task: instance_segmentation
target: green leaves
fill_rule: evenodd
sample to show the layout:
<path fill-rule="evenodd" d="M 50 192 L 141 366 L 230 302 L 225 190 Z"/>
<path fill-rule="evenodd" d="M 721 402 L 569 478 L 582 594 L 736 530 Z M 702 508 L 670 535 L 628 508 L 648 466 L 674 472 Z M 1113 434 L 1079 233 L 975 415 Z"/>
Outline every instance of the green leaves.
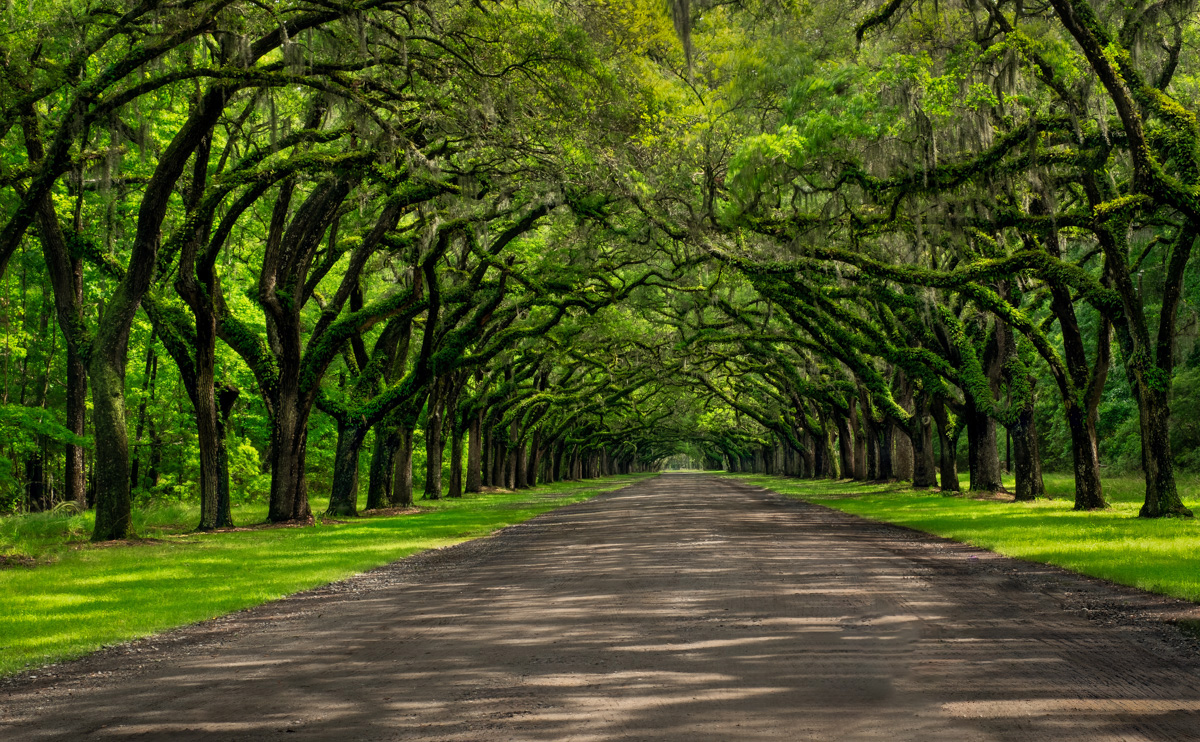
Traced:
<path fill-rule="evenodd" d="M 57 418 L 52 410 L 13 404 L 2 404 L 0 408 L 0 429 L 5 429 L 4 438 L 9 441 L 19 441 L 25 446 L 33 445 L 35 437 L 45 437 L 59 444 L 68 444 L 88 448 L 92 446 L 92 436 L 76 436 Z"/>

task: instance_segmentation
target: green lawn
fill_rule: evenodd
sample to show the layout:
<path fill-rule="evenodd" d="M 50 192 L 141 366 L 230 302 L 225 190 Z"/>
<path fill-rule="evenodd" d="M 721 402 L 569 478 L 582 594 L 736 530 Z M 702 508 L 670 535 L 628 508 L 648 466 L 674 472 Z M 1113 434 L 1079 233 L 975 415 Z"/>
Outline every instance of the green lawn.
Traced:
<path fill-rule="evenodd" d="M 984 501 L 913 490 L 901 484 L 876 485 L 851 482 L 814 481 L 755 475 L 736 475 L 743 480 L 783 494 L 875 520 L 899 524 L 1022 559 L 1057 565 L 1081 573 L 1192 601 L 1200 601 L 1200 522 L 1196 520 L 1144 520 L 1136 517 L 1145 488 L 1140 477 L 1107 478 L 1102 482 L 1112 507 L 1100 512 L 1073 512 L 1071 477 L 1051 474 L 1046 477 L 1047 492 L 1060 498 L 1026 503 Z M 1200 514 L 1200 487 L 1192 480 L 1180 483 L 1186 505 Z"/>
<path fill-rule="evenodd" d="M 579 482 L 565 482 L 512 493 L 472 495 L 462 499 L 421 502 L 421 513 L 356 519 L 343 523 L 210 534 L 178 533 L 195 524 L 194 508 L 176 507 L 142 514 L 138 534 L 158 541 L 131 545 L 94 546 L 83 541 L 63 545 L 64 538 L 86 539 L 89 516 L 13 516 L 0 519 L 0 553 L 31 555 L 39 560 L 37 566 L 0 568 L 0 675 L 80 655 L 111 644 L 231 612 L 355 574 L 414 553 L 479 537 L 552 509 L 616 489 L 647 475 L 634 475 Z M 240 524 L 263 519 L 264 509 L 242 509 L 235 516 Z"/>

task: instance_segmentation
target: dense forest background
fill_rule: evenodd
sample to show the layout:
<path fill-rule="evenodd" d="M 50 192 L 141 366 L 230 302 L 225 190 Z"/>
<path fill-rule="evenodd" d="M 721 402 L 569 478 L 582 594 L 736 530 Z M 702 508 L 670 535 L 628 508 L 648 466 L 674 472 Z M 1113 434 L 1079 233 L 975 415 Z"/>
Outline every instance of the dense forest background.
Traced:
<path fill-rule="evenodd" d="M 0 9 L 0 511 L 96 508 L 94 539 L 128 536 L 132 508 L 159 501 L 200 501 L 202 530 L 229 525 L 237 502 L 267 500 L 275 522 L 311 518 L 310 492 L 329 496 L 329 513 L 344 515 L 478 490 L 656 468 L 666 461 L 803 476 L 910 480 L 915 486 L 996 491 L 1009 471 L 1018 500 L 1042 495 L 1042 469 L 1072 472 L 1078 508 L 1104 507 L 1100 468 L 1144 474 L 1147 516 L 1186 515 L 1174 472 L 1200 470 L 1200 272 L 1190 254 L 1200 225 L 1200 139 L 1196 9 L 1191 1 L 1112 3 L 1099 0 L 805 3 L 632 0 L 278 2 L 55 0 Z"/>

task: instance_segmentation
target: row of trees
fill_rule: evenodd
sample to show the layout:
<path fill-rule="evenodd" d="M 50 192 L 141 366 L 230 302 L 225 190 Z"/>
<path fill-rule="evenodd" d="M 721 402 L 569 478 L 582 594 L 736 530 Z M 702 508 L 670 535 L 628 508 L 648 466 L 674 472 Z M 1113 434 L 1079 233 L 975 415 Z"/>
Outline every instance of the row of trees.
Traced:
<path fill-rule="evenodd" d="M 1146 493 L 1142 516 L 1187 516 L 1175 479 L 1170 406 L 1174 373 L 1195 342 L 1195 271 L 1190 256 L 1197 234 L 1200 150 L 1194 58 L 1186 52 L 1198 31 L 1194 4 L 1054 0 L 1041 6 L 1007 1 L 924 4 L 895 0 L 849 18 L 839 8 L 697 7 L 678 17 L 695 47 L 694 66 L 680 75 L 693 119 L 674 119 L 676 151 L 695 175 L 682 179 L 659 169 L 657 193 L 629 192 L 663 233 L 692 241 L 739 275 L 740 283 L 672 319 L 699 354 L 687 373 L 699 388 L 755 421 L 771 467 L 810 474 L 869 478 L 910 477 L 916 486 L 958 490 L 958 438 L 966 431 L 971 490 L 1001 489 L 997 425 L 1011 441 L 1018 500 L 1042 494 L 1040 433 L 1054 412 L 1068 432 L 1078 509 L 1105 507 L 1099 471 L 1099 408 L 1114 388 L 1110 367 L 1123 368 L 1123 393 L 1135 410 Z M 720 441 L 723 458 L 738 467 L 746 444 L 728 435 Z"/>
<path fill-rule="evenodd" d="M 163 419 L 161 389 L 171 386 L 187 399 L 175 408 L 186 449 L 194 439 L 202 530 L 230 525 L 230 420 L 261 454 L 273 522 L 310 518 L 308 448 L 314 414 L 336 426 L 329 511 L 354 514 L 363 446 L 370 441 L 368 508 L 411 503 L 414 430 L 420 428 L 426 451 L 425 497 L 442 496 L 442 455 L 449 441 L 452 496 L 490 484 L 518 485 L 643 467 L 653 460 L 603 422 L 608 406 L 619 408 L 640 385 L 569 350 L 586 319 L 648 285 L 668 283 L 687 265 L 652 242 L 617 239 L 591 184 L 603 175 L 594 155 L 636 124 L 636 112 L 615 93 L 608 15 L 592 6 L 382 2 L 297 2 L 262 4 L 224 0 L 175 3 L 53 3 L 5 10 L 0 141 L 4 158 L 0 271 L 10 278 L 18 255 L 21 288 L 9 287 L 7 321 L 22 326 L 21 351 L 5 358 L 21 364 L 21 394 L 5 406 L 26 438 L 16 456 L 29 507 L 45 507 L 56 499 L 96 506 L 95 540 L 123 538 L 131 528 L 132 486 L 163 463 L 161 423 L 141 448 L 144 425 Z M 142 378 L 127 373 L 131 337 L 146 363 Z M 61 476 L 47 458 L 56 446 L 63 448 Z"/>
<path fill-rule="evenodd" d="M 5 282 L 4 426 L 16 430 L 7 480 L 23 482 L 25 505 L 95 501 L 98 540 L 128 533 L 133 487 L 173 467 L 180 490 L 194 479 L 207 529 L 230 523 L 231 484 L 259 478 L 274 521 L 310 518 L 309 482 L 329 488 L 331 513 L 355 513 L 363 471 L 369 509 L 409 503 L 418 479 L 427 497 L 648 467 L 679 452 L 710 465 L 865 479 L 910 478 L 915 485 L 957 490 L 964 461 L 971 490 L 1002 488 L 998 439 L 1010 440 L 1019 500 L 1042 494 L 1042 460 L 1070 460 L 1079 509 L 1106 505 L 1099 475 L 1104 433 L 1128 424 L 1147 487 L 1143 516 L 1186 515 L 1173 474 L 1180 440 L 1200 445 L 1197 421 L 1170 415 L 1177 365 L 1193 368 L 1200 315 L 1194 261 L 1200 150 L 1192 5 L 1060 0 L 1036 7 L 1006 0 L 929 5 L 898 0 L 857 10 L 738 1 L 651 2 L 438 3 L 197 0 L 176 4 L 152 1 L 12 7 L 4 14 L 0 194 L 0 266 Z"/>

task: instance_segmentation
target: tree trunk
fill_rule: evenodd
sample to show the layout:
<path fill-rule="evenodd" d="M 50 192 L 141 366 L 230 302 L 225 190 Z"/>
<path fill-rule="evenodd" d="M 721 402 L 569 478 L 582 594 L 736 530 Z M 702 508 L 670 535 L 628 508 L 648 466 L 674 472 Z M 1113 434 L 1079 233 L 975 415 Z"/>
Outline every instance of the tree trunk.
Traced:
<path fill-rule="evenodd" d="M 1142 436 L 1142 459 L 1146 488 L 1144 503 L 1138 515 L 1147 518 L 1168 517 L 1190 517 L 1194 514 L 1182 503 L 1174 476 L 1169 433 L 1169 391 L 1165 389 L 1150 388 L 1149 383 L 1138 384 L 1139 418 Z"/>
<path fill-rule="evenodd" d="M 565 453 L 565 446 L 560 443 L 554 449 L 553 460 L 551 470 L 551 482 L 561 481 L 564 479 L 563 466 L 563 461 Z"/>
<path fill-rule="evenodd" d="M 385 508 L 391 503 L 394 484 L 394 463 L 396 452 L 400 444 L 399 435 L 395 425 L 385 422 L 377 425 L 369 472 L 368 491 L 366 509 L 373 510 Z"/>
<path fill-rule="evenodd" d="M 101 344 L 98 339 L 92 355 L 90 366 L 93 400 L 93 424 L 95 431 L 95 449 L 94 480 L 96 504 L 96 513 L 92 541 L 122 539 L 130 536 L 132 530 L 130 481 L 127 431 L 124 404 L 125 358 L 128 335 L 127 330 Z"/>
<path fill-rule="evenodd" d="M 85 432 L 87 391 L 87 380 L 86 367 L 78 350 L 67 344 L 66 428 L 81 439 Z M 64 478 L 64 497 L 69 501 L 73 501 L 80 510 L 87 508 L 84 457 L 84 447 L 68 443 L 65 447 Z"/>
<path fill-rule="evenodd" d="M 497 435 L 496 426 L 493 426 L 490 434 L 493 444 L 491 447 L 491 477 L 490 475 L 491 486 L 497 488 L 505 488 L 505 464 L 507 460 L 506 452 L 503 444 L 502 435 Z"/>
<path fill-rule="evenodd" d="M 228 421 L 240 393 L 234 386 L 226 385 L 219 389 L 217 394 L 218 412 L 218 503 L 216 527 L 233 527 L 230 481 L 226 437 Z"/>
<path fill-rule="evenodd" d="M 66 426 L 71 433 L 81 438 L 85 435 L 87 399 L 87 369 L 82 348 L 83 308 L 83 266 L 81 258 L 72 255 L 57 215 L 52 196 L 48 190 L 37 202 L 37 220 L 47 274 L 52 285 L 57 321 L 65 339 L 67 372 L 66 393 Z M 80 511 L 88 507 L 88 490 L 85 479 L 85 453 L 83 447 L 68 443 L 65 447 L 64 476 L 64 494 L 67 500 L 75 502 Z M 36 116 L 31 103 L 26 106 L 21 119 L 27 155 L 30 161 L 40 162 L 45 155 L 44 144 L 36 125 Z M 83 227 L 77 214 L 75 227 L 78 232 Z"/>
<path fill-rule="evenodd" d="M 516 477 L 518 450 L 517 442 L 518 440 L 518 431 L 516 422 L 512 422 L 509 427 L 509 432 L 507 454 L 505 461 L 505 466 L 504 479 L 506 488 L 512 490 L 516 490 Z"/>
<path fill-rule="evenodd" d="M 1072 441 L 1072 447 L 1075 481 L 1075 510 L 1089 510 L 1107 507 L 1103 494 L 1099 474 L 1098 453 L 1094 428 L 1086 412 L 1077 405 L 1068 403 L 1065 410 Z"/>
<path fill-rule="evenodd" d="M 221 464 L 221 442 L 219 418 L 213 378 L 210 372 L 197 379 L 195 411 L 197 426 L 197 442 L 199 449 L 200 479 L 200 520 L 196 530 L 206 531 L 219 527 Z"/>
<path fill-rule="evenodd" d="M 281 373 L 274 418 L 272 422 L 271 457 L 271 482 L 268 517 L 271 522 L 309 521 L 312 516 L 307 494 L 306 457 L 308 405 L 302 405 L 297 387 L 298 373 Z"/>
<path fill-rule="evenodd" d="M 451 438 L 451 449 L 450 480 L 448 497 L 455 498 L 461 498 L 463 493 L 463 446 L 464 432 L 460 424 L 453 424 Z"/>
<path fill-rule="evenodd" d="M 969 459 L 970 491 L 975 492 L 990 492 L 1003 491 L 1000 462 L 996 440 L 996 426 L 994 418 L 985 411 L 977 409 L 969 397 L 964 414 L 967 424 Z"/>
<path fill-rule="evenodd" d="M 39 435 L 35 446 L 25 459 L 24 473 L 25 485 L 25 504 L 29 512 L 41 512 L 51 509 L 52 505 L 50 492 L 47 486 L 44 458 L 44 436 Z"/>
<path fill-rule="evenodd" d="M 148 431 L 150 450 L 150 457 L 145 482 L 145 488 L 152 491 L 156 489 L 159 483 L 163 449 L 162 438 L 155 416 L 150 416 L 148 423 Z M 95 495 L 95 484 L 94 477 L 95 471 L 94 458 L 93 456 L 91 488 L 93 499 Z"/>
<path fill-rule="evenodd" d="M 425 432 L 426 462 L 426 475 L 424 488 L 423 499 L 439 500 L 442 493 L 442 461 L 444 445 L 442 432 L 443 414 L 441 407 L 441 395 L 431 390 Z M 435 389 L 441 384 L 434 384 Z"/>
<path fill-rule="evenodd" d="M 494 483 L 492 477 L 493 464 L 494 460 L 493 427 L 490 421 L 485 419 L 482 426 L 482 451 L 480 471 L 481 477 L 481 487 L 491 487 Z"/>
<path fill-rule="evenodd" d="M 530 446 L 530 455 L 527 469 L 526 482 L 529 487 L 535 487 L 538 483 L 539 471 L 542 459 L 541 436 L 540 430 L 535 430 L 532 435 Z"/>
<path fill-rule="evenodd" d="M 839 453 L 842 478 L 853 478 L 855 469 L 854 462 L 854 443 L 850 428 L 850 422 L 848 418 L 839 414 L 836 418 L 839 442 Z"/>
<path fill-rule="evenodd" d="M 528 474 L 528 444 L 523 438 L 518 444 L 516 448 L 515 468 L 514 473 L 516 489 L 525 489 L 529 487 Z"/>
<path fill-rule="evenodd" d="M 892 464 L 894 476 L 898 479 L 912 481 L 914 470 L 914 453 L 913 444 L 907 432 L 901 426 L 893 424 L 892 429 L 892 438 L 894 450 Z"/>
<path fill-rule="evenodd" d="M 1066 372 L 1056 377 L 1072 442 L 1073 467 L 1075 478 L 1075 510 L 1106 508 L 1099 472 L 1098 453 L 1095 431 L 1095 411 L 1107 377 L 1111 352 L 1111 323 L 1102 317 L 1098 331 L 1094 366 L 1089 367 L 1081 330 L 1074 309 L 1075 305 L 1070 287 L 1056 282 L 1050 282 L 1051 308 L 1058 321 L 1061 334 Z M 1050 230 L 1044 235 L 1047 249 L 1055 258 L 1062 254 L 1056 230 Z M 1032 213 L 1043 214 L 1046 210 L 1038 201 L 1031 205 Z"/>
<path fill-rule="evenodd" d="M 472 416 L 468 433 L 468 445 L 467 468 L 465 487 L 466 493 L 479 493 L 482 488 L 482 478 L 484 467 L 482 456 L 484 449 L 482 438 L 482 411 Z"/>
<path fill-rule="evenodd" d="M 896 474 L 893 462 L 895 427 L 891 420 L 886 420 L 879 425 L 880 435 L 879 476 L 877 481 L 890 481 L 896 478 Z"/>
<path fill-rule="evenodd" d="M 850 426 L 855 445 L 853 478 L 860 481 L 868 479 L 867 448 L 867 436 L 863 433 L 865 425 L 853 399 L 850 404 Z"/>
<path fill-rule="evenodd" d="M 961 429 L 956 425 L 952 428 L 944 400 L 935 399 L 930 410 L 937 424 L 940 452 L 941 488 L 942 492 L 959 492 L 961 488 L 957 468 L 957 443 Z"/>
<path fill-rule="evenodd" d="M 1030 501 L 1045 495 L 1037 433 L 1033 420 L 1033 405 L 1031 404 L 1017 412 L 1016 418 L 1008 428 L 1011 435 L 1015 464 L 1015 500 L 1020 501 Z"/>
<path fill-rule="evenodd" d="M 130 485 L 132 491 L 136 491 L 140 485 L 139 478 L 143 444 L 142 442 L 146 419 L 148 404 L 152 402 L 155 394 L 155 384 L 157 372 L 157 355 L 155 351 L 156 336 L 151 335 L 146 348 L 146 357 L 142 388 L 142 395 L 138 405 L 137 419 L 135 425 L 133 453 L 131 459 L 130 472 Z"/>
<path fill-rule="evenodd" d="M 393 477 L 393 491 L 391 505 L 397 507 L 412 507 L 414 500 L 413 460 L 414 440 L 414 429 L 410 427 L 403 427 L 399 433 L 399 448 L 394 458 L 395 466 Z"/>
<path fill-rule="evenodd" d="M 368 430 L 365 426 L 339 421 L 335 454 L 331 494 L 326 514 L 330 516 L 354 516 L 358 514 L 357 507 L 359 454 Z"/>
<path fill-rule="evenodd" d="M 913 449 L 914 461 L 913 478 L 912 483 L 915 488 L 927 488 L 937 485 L 934 458 L 932 425 L 929 412 L 929 396 L 923 392 L 916 395 L 914 415 L 911 422 L 914 428 L 910 437 Z"/>

